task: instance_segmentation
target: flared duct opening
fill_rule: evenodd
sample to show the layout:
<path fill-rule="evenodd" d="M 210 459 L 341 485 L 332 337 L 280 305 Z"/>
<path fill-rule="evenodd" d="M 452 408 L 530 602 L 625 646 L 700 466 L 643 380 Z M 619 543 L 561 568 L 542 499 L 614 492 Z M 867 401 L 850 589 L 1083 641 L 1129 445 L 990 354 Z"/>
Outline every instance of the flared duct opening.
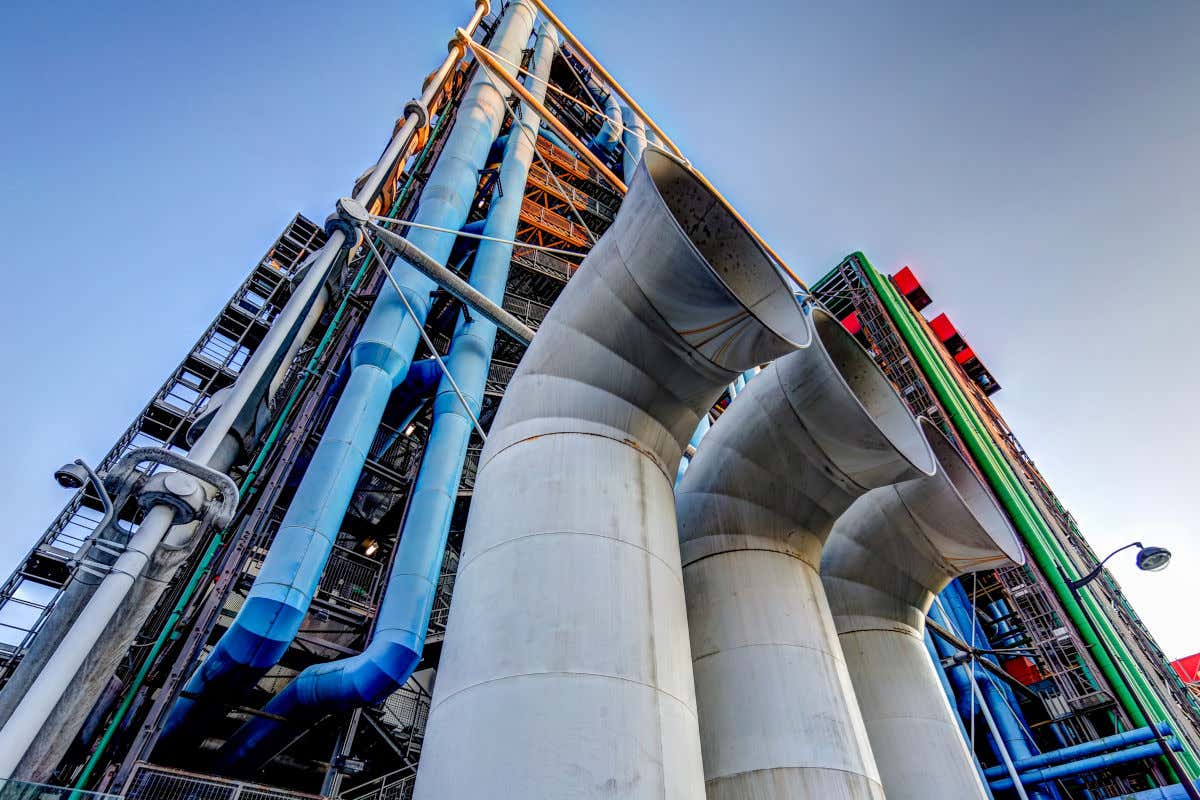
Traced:
<path fill-rule="evenodd" d="M 757 242 L 747 229 L 695 175 L 676 159 L 655 148 L 647 148 L 643 157 L 648 172 L 672 217 L 691 244 L 729 291 L 755 317 L 774 333 L 797 348 L 806 347 L 811 340 L 811 335 L 795 293 L 796 289 L 780 271 L 776 263 Z"/>
<path fill-rule="evenodd" d="M 810 312 L 813 333 L 833 366 L 833 372 L 843 383 L 863 413 L 880 433 L 911 466 L 928 476 L 935 475 L 937 465 L 933 452 L 919 424 L 902 398 L 872 358 L 831 314 L 815 306 Z M 872 481 L 868 484 L 857 478 L 854 464 L 843 464 L 842 470 L 863 485 L 884 485 L 892 481 Z M 839 426 L 843 432 L 855 429 L 846 421 Z"/>
<path fill-rule="evenodd" d="M 1024 563 L 1024 554 L 1017 535 L 992 493 L 937 425 L 927 418 L 921 416 L 920 424 L 938 464 L 939 470 L 944 480 L 962 501 L 963 505 L 990 540 L 1012 561 L 1019 565 Z"/>

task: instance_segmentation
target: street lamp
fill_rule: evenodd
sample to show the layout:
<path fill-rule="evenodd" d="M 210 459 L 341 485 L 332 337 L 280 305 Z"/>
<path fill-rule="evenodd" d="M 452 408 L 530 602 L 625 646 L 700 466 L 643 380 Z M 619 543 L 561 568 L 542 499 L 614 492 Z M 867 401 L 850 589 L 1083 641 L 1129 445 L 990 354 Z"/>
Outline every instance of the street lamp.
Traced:
<path fill-rule="evenodd" d="M 1134 542 L 1115 550 L 1098 563 L 1089 573 L 1078 579 L 1070 579 L 1061 564 L 1056 563 L 1056 568 L 1072 593 L 1083 616 L 1109 660 L 1142 717 L 1147 721 L 1164 756 L 1178 776 L 1190 800 L 1200 800 L 1200 792 L 1190 778 L 1165 736 L 1159 729 L 1157 721 L 1152 718 L 1122 666 L 1111 650 L 1106 640 L 1097 628 L 1080 594 L 1080 589 L 1099 578 L 1105 563 L 1118 553 L 1134 547 L 1138 548 L 1136 564 L 1140 570 L 1153 572 L 1163 570 L 1170 561 L 1171 553 L 1168 549 L 1152 546 L 1148 547 L 1139 542 Z"/>
<path fill-rule="evenodd" d="M 77 459 L 71 463 L 65 464 L 54 472 L 54 476 L 59 485 L 67 489 L 83 489 L 90 481 L 102 504 L 103 514 L 101 519 L 81 545 L 77 551 L 82 557 L 90 546 L 113 520 L 115 512 L 112 500 L 106 489 L 102 480 L 93 469 L 81 459 Z"/>

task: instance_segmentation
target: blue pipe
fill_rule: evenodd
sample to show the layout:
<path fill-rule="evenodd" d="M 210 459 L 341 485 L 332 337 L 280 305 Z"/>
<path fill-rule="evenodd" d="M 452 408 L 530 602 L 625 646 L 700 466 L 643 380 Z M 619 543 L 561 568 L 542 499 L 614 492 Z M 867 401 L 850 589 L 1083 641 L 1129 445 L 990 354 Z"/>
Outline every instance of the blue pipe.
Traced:
<path fill-rule="evenodd" d="M 708 414 L 703 414 L 689 442 L 689 447 L 693 449 L 699 446 L 701 440 L 711 427 L 712 423 Z M 685 454 L 681 459 L 677 472 L 675 483 L 676 487 L 682 478 L 690 462 L 690 456 Z"/>
<path fill-rule="evenodd" d="M 956 705 L 954 693 L 945 670 L 942 666 L 940 657 L 933 639 L 929 632 L 925 631 L 923 639 L 927 650 L 934 663 L 934 669 L 945 694 L 962 738 L 970 753 L 970 739 L 961 717 L 952 712 Z M 980 780 L 980 784 L 989 798 L 993 796 L 982 766 L 972 751 L 972 760 Z"/>
<path fill-rule="evenodd" d="M 592 146 L 608 155 L 613 155 L 622 140 L 623 128 L 620 108 L 613 93 L 609 92 L 605 96 L 603 101 L 606 118 L 601 128 L 592 141 Z"/>
<path fill-rule="evenodd" d="M 443 375 L 434 403 L 431 431 L 393 563 L 372 641 L 360 655 L 307 668 L 266 706 L 264 711 L 298 724 L 335 712 L 378 702 L 404 685 L 420 660 L 441 572 L 442 562 L 468 446 L 474 427 L 471 417 L 480 413 L 497 327 L 477 314 L 470 322 L 460 316 L 446 363 L 467 400 L 471 413 L 466 412 L 448 380 Z M 510 135 L 502 166 L 501 181 L 509 190 L 493 200 L 483 234 L 506 241 L 515 238 L 533 148 L 526 137 Z M 282 745 L 296 730 L 276 718 L 254 717 L 228 742 L 221 760 L 224 767 L 254 766 L 273 753 L 271 745 Z M 503 300 L 514 246 L 485 240 L 479 244 L 470 284 L 497 304 Z M 544 25 L 538 35 L 533 64 L 549 64 L 557 45 L 557 35 Z"/>
<path fill-rule="evenodd" d="M 622 106 L 620 110 L 623 123 L 623 132 L 622 137 L 624 146 L 623 163 L 623 179 L 627 182 L 631 179 L 643 153 L 646 141 L 644 124 L 629 107 Z"/>
<path fill-rule="evenodd" d="M 563 141 L 553 130 L 542 124 L 538 133 L 539 136 L 546 139 L 556 146 L 570 154 L 574 152 L 572 147 Z"/>
<path fill-rule="evenodd" d="M 1066 762 L 1074 759 L 1149 741 L 1156 738 L 1152 728 L 1148 726 L 1079 744 L 1030 758 L 1023 761 L 1014 762 L 1019 772 Z M 1006 773 L 1002 765 L 986 769 L 985 774 L 990 778 L 1004 777 Z M 1159 732 L 1165 735 L 1173 734 L 1170 725 L 1166 720 L 1157 723 Z"/>
<path fill-rule="evenodd" d="M 959 708 L 965 719 L 969 719 L 972 692 L 966 669 L 972 669 L 981 693 L 991 712 L 1003 743 L 990 742 L 999 759 L 999 747 L 1004 746 L 1013 762 L 1023 761 L 1036 755 L 1035 746 L 1018 718 L 1019 707 L 1011 689 L 1003 684 L 998 685 L 992 675 L 977 665 L 958 665 L 950 673 L 959 695 Z M 979 625 L 966 593 L 958 581 L 954 581 L 939 595 L 953 628 L 963 640 L 981 649 L 990 649 L 990 643 Z M 1056 786 L 1033 789 L 1029 794 L 1031 800 L 1049 800 L 1060 796 Z M 946 655 L 952 655 L 955 649 L 939 641 L 947 648 Z M 997 665 L 994 656 L 982 656 Z"/>
<path fill-rule="evenodd" d="M 1150 789 L 1131 794 L 1126 794 L 1111 796 L 1105 800 L 1187 800 L 1188 796 L 1186 790 L 1182 784 L 1172 784 L 1167 786 Z"/>
<path fill-rule="evenodd" d="M 265 674 L 287 650 L 307 613 L 392 390 L 404 380 L 417 345 L 435 284 L 415 270 L 397 270 L 397 279 L 417 319 L 410 316 L 389 281 L 380 292 L 351 350 L 351 375 L 322 439 L 240 612 L 207 659 L 195 671 L 169 715 L 160 743 L 172 748 L 205 732 L 203 721 L 224 710 L 219 700 L 229 703 Z M 504 101 L 486 72 L 478 72 L 467 91 L 444 148 L 421 195 L 415 221 L 455 231 L 463 227 L 475 196 L 479 173 L 502 123 Z M 505 59 L 518 62 L 531 33 L 536 11 L 528 0 L 511 2 L 494 35 L 493 48 Z M 455 237 L 431 230 L 410 229 L 409 240 L 444 265 L 453 248 Z"/>
<path fill-rule="evenodd" d="M 1158 742 L 1151 742 L 1120 751 L 1093 756 L 1064 764 L 1026 771 L 1020 769 L 1019 774 L 1023 784 L 1036 784 L 1058 779 L 1071 777 L 1133 761 L 1157 757 L 1163 754 Z M 1011 778 L 1007 777 L 990 781 L 992 788 L 996 790 L 1012 789 L 1013 785 Z M 1181 750 L 1182 746 L 1178 739 L 1173 736 L 1167 739 L 1172 750 Z"/>

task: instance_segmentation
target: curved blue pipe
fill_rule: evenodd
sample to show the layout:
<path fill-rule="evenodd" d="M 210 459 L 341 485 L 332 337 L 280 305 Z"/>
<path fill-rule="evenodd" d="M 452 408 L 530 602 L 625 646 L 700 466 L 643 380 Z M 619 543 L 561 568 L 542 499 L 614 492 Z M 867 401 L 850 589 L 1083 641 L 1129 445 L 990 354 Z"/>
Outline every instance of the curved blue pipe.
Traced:
<path fill-rule="evenodd" d="M 167 720 L 160 743 L 173 748 L 204 733 L 206 718 L 223 710 L 218 698 L 226 702 L 240 695 L 278 661 L 293 640 L 309 608 L 391 392 L 405 378 L 430 306 L 430 295 L 436 284 L 414 270 L 396 270 L 397 281 L 416 316 L 410 316 L 390 282 L 384 284 L 353 346 L 350 359 L 352 373 L 325 432 L 243 606 L 206 661 L 193 674 Z M 415 221 L 457 231 L 465 222 L 478 185 L 478 175 L 502 121 L 503 107 L 491 78 L 480 71 L 466 92 L 457 119 L 421 195 Z M 509 5 L 493 39 L 493 46 L 505 60 L 517 61 L 531 33 L 536 12 L 528 0 L 517 0 Z M 411 229 L 407 238 L 443 265 L 451 253 L 456 237 L 429 230 Z"/>
<path fill-rule="evenodd" d="M 539 136 L 546 139 L 556 146 L 568 153 L 574 153 L 573 148 L 567 144 L 551 129 L 543 123 L 540 127 L 538 133 Z"/>
<path fill-rule="evenodd" d="M 932 636 L 925 630 L 923 638 L 926 649 L 934 663 L 934 669 L 948 701 L 961 736 L 970 752 L 970 740 L 966 729 L 960 716 L 953 713 L 956 703 L 954 693 L 945 670 L 941 664 L 941 657 L 938 652 Z M 971 759 L 980 779 L 980 784 L 989 798 L 994 797 L 981 764 L 972 751 Z"/>
<path fill-rule="evenodd" d="M 337 711 L 378 702 L 404 685 L 420 661 L 468 446 L 480 410 L 497 330 L 496 326 L 476 314 L 469 322 L 460 316 L 446 363 L 471 407 L 467 414 L 448 380 L 443 376 L 434 402 L 432 427 L 391 570 L 373 638 L 365 651 L 353 657 L 307 668 L 267 705 L 265 712 L 299 723 Z M 501 182 L 509 190 L 493 200 L 483 234 L 508 241 L 515 237 L 533 148 L 526 136 L 509 137 L 501 170 Z M 220 764 L 225 767 L 256 766 L 294 734 L 294 728 L 277 719 L 255 716 L 227 744 Z M 512 245 L 485 240 L 479 244 L 471 277 L 471 285 L 497 304 L 503 300 L 512 256 Z M 535 51 L 534 64 L 550 64 L 558 37 L 543 25 Z"/>
<path fill-rule="evenodd" d="M 1153 729 L 1147 726 L 1064 748 L 1014 763 L 1019 772 L 1070 761 L 1074 759 L 1149 741 L 1155 738 Z M 987 768 L 985 774 L 990 778 L 1000 778 L 1005 776 L 1006 772 L 1002 766 Z M 1173 734 L 1170 725 L 1167 721 L 1160 721 L 1157 725 L 1159 732 L 1165 735 Z"/>
<path fill-rule="evenodd" d="M 592 145 L 609 155 L 613 155 L 622 140 L 623 128 L 620 108 L 613 93 L 609 92 L 605 96 L 603 101 L 606 118 L 601 128 L 592 141 Z"/>
<path fill-rule="evenodd" d="M 1097 755 L 1071 762 L 1034 770 L 1018 770 L 1023 784 L 1042 783 L 1053 780 L 1078 776 L 1095 770 L 1104 769 L 1132 761 L 1162 756 L 1162 751 L 1158 742 L 1151 742 L 1124 750 Z M 1013 785 L 1011 778 L 1006 778 L 991 780 L 991 787 L 996 790 L 1012 789 Z M 1177 737 L 1171 736 L 1167 741 L 1172 750 L 1178 751 L 1183 748 Z"/>

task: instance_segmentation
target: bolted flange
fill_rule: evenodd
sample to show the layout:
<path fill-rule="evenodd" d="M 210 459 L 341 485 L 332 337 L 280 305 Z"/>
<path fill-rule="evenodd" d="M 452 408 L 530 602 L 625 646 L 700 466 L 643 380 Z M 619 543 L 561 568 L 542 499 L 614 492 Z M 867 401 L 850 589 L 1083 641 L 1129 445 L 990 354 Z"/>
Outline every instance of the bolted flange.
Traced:
<path fill-rule="evenodd" d="M 177 525 L 190 523 L 198 518 L 206 500 L 206 495 L 199 480 L 180 472 L 168 472 L 151 476 L 138 494 L 137 503 L 145 512 L 158 505 L 165 505 L 171 507 L 175 513 L 173 524 Z"/>

